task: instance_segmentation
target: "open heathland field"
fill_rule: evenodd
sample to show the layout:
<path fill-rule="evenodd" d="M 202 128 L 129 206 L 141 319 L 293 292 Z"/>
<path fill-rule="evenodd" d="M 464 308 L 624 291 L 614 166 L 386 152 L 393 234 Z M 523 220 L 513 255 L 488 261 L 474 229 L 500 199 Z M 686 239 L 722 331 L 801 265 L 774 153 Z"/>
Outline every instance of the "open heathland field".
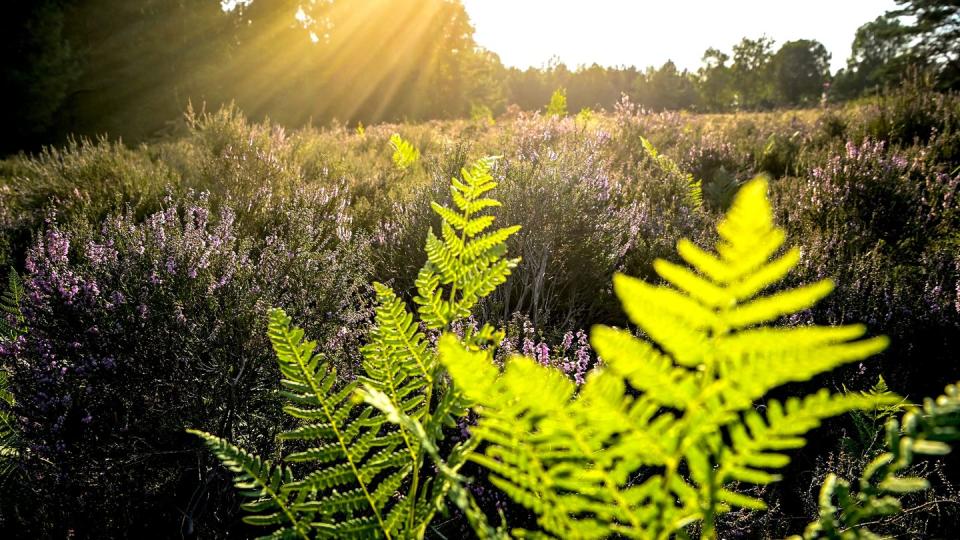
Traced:
<path fill-rule="evenodd" d="M 220 537 L 284 530 L 288 536 L 426 536 L 503 535 L 525 527 L 561 537 L 707 535 L 731 538 L 838 535 L 858 525 L 902 537 L 948 536 L 960 522 L 959 465 L 943 442 L 956 437 L 957 395 L 919 407 L 960 375 L 960 99 L 910 87 L 878 98 L 825 109 L 729 114 L 649 112 L 625 99 L 611 112 L 572 116 L 517 113 L 496 118 L 297 130 L 248 121 L 235 109 L 188 114 L 174 135 L 137 146 L 86 138 L 0 161 L 0 254 L 8 279 L 0 356 L 5 380 L 0 528 L 19 537 Z"/>

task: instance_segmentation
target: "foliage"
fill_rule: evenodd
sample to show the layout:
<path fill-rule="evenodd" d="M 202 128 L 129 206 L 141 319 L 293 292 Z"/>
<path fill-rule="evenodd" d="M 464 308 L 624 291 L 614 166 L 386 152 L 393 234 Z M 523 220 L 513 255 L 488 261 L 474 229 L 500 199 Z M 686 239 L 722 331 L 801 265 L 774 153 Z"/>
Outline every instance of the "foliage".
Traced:
<path fill-rule="evenodd" d="M 13 418 L 27 446 L 23 466 L 0 494 L 0 537 L 147 535 L 221 537 L 248 536 L 227 473 L 181 429 L 186 421 L 278 463 L 274 433 L 293 426 L 276 404 L 277 370 L 266 334 L 265 308 L 278 304 L 315 339 L 345 385 L 362 372 L 360 350 L 376 292 L 366 284 L 379 279 L 398 291 L 413 291 L 423 260 L 422 243 L 431 225 L 441 240 L 440 220 L 428 202 L 447 198 L 449 182 L 473 155 L 504 153 L 489 172 L 497 180 L 498 220 L 524 227 L 507 241 L 511 254 L 524 260 L 496 290 L 472 308 L 476 328 L 491 322 L 508 332 L 494 360 L 519 352 L 563 371 L 575 383 L 601 362 L 575 335 L 592 323 L 626 326 L 610 280 L 617 271 L 655 283 L 655 259 L 679 260 L 674 247 L 681 237 L 702 246 L 740 180 L 769 167 L 776 214 L 791 238 L 802 239 L 805 254 L 784 287 L 833 276 L 838 289 L 815 306 L 784 319 L 787 325 L 867 323 L 873 331 L 891 336 L 892 345 L 876 361 L 850 365 L 789 390 L 869 388 L 880 374 L 904 395 L 930 395 L 956 376 L 955 352 L 960 343 L 960 221 L 956 98 L 910 82 L 879 98 L 821 109 L 703 114 L 650 111 L 631 94 L 610 114 L 583 92 L 620 92 L 605 82 L 634 75 L 597 69 L 561 72 L 560 67 L 528 107 L 542 107 L 555 87 L 567 87 L 569 108 L 597 107 L 591 123 L 514 111 L 487 127 L 464 121 L 368 125 L 360 138 L 349 124 L 291 130 L 276 122 L 252 122 L 237 108 L 191 114 L 182 134 L 138 146 L 84 141 L 0 161 L 0 255 L 23 277 L 27 334 L 1 356 L 18 399 Z M 818 482 L 828 470 L 854 479 L 875 445 L 876 424 L 866 412 L 862 439 L 857 439 L 859 417 L 833 421 L 813 435 L 776 484 L 743 487 L 744 493 L 764 499 L 769 512 L 732 511 L 717 517 L 718 534 L 727 537 L 785 537 L 816 515 Z M 904 508 L 937 508 L 935 512 L 914 511 L 880 530 L 948 536 L 959 521 L 950 462 L 931 461 L 911 469 L 930 468 L 931 489 L 905 498 Z M 81 291 L 69 307 L 60 293 L 32 299 L 30 282 L 48 279 L 26 269 L 31 250 L 60 242 L 58 234 L 69 239 L 67 262 L 52 264 L 49 254 L 31 259 L 54 272 L 69 292 L 77 277 Z M 459 473 L 477 479 L 466 487 L 489 517 L 503 514 L 514 527 L 536 527 L 532 514 L 494 489 L 470 462 Z M 648 156 L 640 136 L 702 183 L 704 207 L 691 206 L 687 181 L 669 178 Z M 399 176 L 387 150 L 393 132 L 418 143 L 420 163 Z M 466 520 L 435 518 L 430 534 L 471 535 Z M 231 213 L 232 247 L 213 249 L 214 228 Z M 196 206 L 207 214 L 206 233 L 180 240 Z M 474 415 L 460 419 L 440 448 L 468 436 Z M 94 264 L 97 248 L 112 243 L 120 261 Z M 83 298 L 88 281 L 101 291 L 91 305 Z M 173 207 L 177 218 L 161 227 L 153 222 Z M 115 289 L 131 301 L 107 309 Z M 205 249 L 212 249 L 209 268 L 199 267 Z M 138 237 L 158 238 L 139 250 Z M 567 330 L 575 336 L 568 348 L 562 346 Z M 231 272 L 228 285 L 209 289 Z"/>
<path fill-rule="evenodd" d="M 8 154 L 63 142 L 69 133 L 90 137 L 103 134 L 137 144 L 181 130 L 174 120 L 187 102 L 204 103 L 215 109 L 234 102 L 256 119 L 267 117 L 284 126 L 374 123 L 389 121 L 470 118 L 474 105 L 499 115 L 509 103 L 529 111 L 541 109 L 557 88 L 567 88 L 570 112 L 586 107 L 611 110 L 623 94 L 650 109 L 727 111 L 735 107 L 751 109 L 814 103 L 826 78 L 822 45 L 810 39 L 776 45 L 768 38 L 745 38 L 736 43 L 717 43 L 703 51 L 703 67 L 694 74 L 666 61 L 662 66 L 568 66 L 555 62 L 541 68 L 520 69 L 505 66 L 497 55 L 477 45 L 467 10 L 459 0 L 342 0 L 208 1 L 199 6 L 150 0 L 134 6 L 119 0 L 94 0 L 82 4 L 60 0 L 40 0 L 4 10 L 3 84 L 12 100 L 1 112 L 14 135 L 0 136 L 0 151 Z M 855 42 L 848 66 L 830 90 L 831 98 L 850 99 L 883 86 L 896 86 L 908 66 L 924 66 L 936 73 L 940 90 L 957 88 L 957 6 L 938 0 L 902 0 L 880 22 L 866 23 L 850 40 Z M 355 24 L 359 13 L 365 24 Z"/>
<path fill-rule="evenodd" d="M 897 0 L 898 8 L 888 13 L 899 18 L 906 17 L 907 23 L 899 30 L 911 39 L 911 46 L 916 56 L 934 64 L 939 72 L 941 83 L 946 87 L 956 86 L 960 81 L 960 14 L 960 6 L 955 2 L 939 0 Z"/>
<path fill-rule="evenodd" d="M 115 215 L 101 223 L 51 223 L 26 254 L 22 310 L 28 333 L 0 351 L 0 360 L 10 369 L 16 427 L 27 450 L 20 466 L 32 482 L 3 491 L 3 519 L 25 535 L 56 536 L 71 528 L 78 534 L 122 535 L 122 531 L 146 531 L 174 535 L 190 529 L 200 532 L 229 527 L 230 492 L 205 470 L 197 470 L 199 451 L 184 452 L 183 422 L 224 433 L 243 428 L 243 443 L 265 453 L 274 445 L 269 435 L 280 420 L 268 383 L 274 376 L 262 313 L 265 306 L 278 302 L 313 321 L 311 329 L 342 361 L 341 372 L 353 372 L 354 328 L 366 318 L 362 295 L 369 274 L 365 241 L 340 237 L 336 199 L 304 195 L 263 211 L 272 215 L 270 237 L 253 238 L 243 234 L 230 206 L 214 209 L 204 196 L 194 196 L 138 220 L 132 212 Z"/>
<path fill-rule="evenodd" d="M 270 312 L 269 334 L 283 378 L 285 412 L 299 421 L 297 427 L 279 434 L 279 440 L 303 442 L 303 449 L 287 454 L 283 461 L 314 467 L 301 477 L 283 465 L 276 466 L 213 435 L 194 430 L 236 476 L 236 485 L 252 502 L 245 504 L 247 524 L 279 527 L 273 536 L 292 537 L 421 537 L 448 494 L 479 530 L 486 530 L 485 519 L 456 474 L 473 443 L 469 440 L 455 446 L 444 459 L 437 450 L 444 428 L 466 413 L 462 400 L 449 385 L 420 325 L 429 330 L 447 330 L 452 323 L 469 315 L 476 303 L 503 283 L 518 260 L 505 258 L 507 240 L 519 227 L 489 230 L 495 217 L 484 212 L 501 204 L 484 195 L 497 186 L 489 172 L 494 159 L 486 158 L 461 171 L 462 179 L 452 179 L 450 190 L 456 210 L 432 202 L 432 208 L 441 219 L 441 237 L 429 231 L 426 242 L 427 261 L 416 282 L 419 322 L 389 287 L 375 282 L 377 295 L 376 324 L 364 349 L 363 376 L 341 387 L 336 385 L 337 375 L 312 341 L 303 341 L 304 330 L 290 327 L 290 319 L 281 309 Z M 487 324 L 475 332 L 469 332 L 458 342 L 470 348 L 499 343 L 504 335 Z M 427 457 L 433 461 L 439 475 L 428 474 Z"/>
<path fill-rule="evenodd" d="M 908 66 L 923 63 L 922 58 L 909 55 L 909 38 L 904 32 L 900 19 L 889 14 L 885 14 L 859 27 L 856 32 L 846 67 L 836 75 L 831 92 L 842 98 L 850 98 L 861 94 L 878 92 L 885 85 L 895 85 L 906 75 Z"/>
<path fill-rule="evenodd" d="M 794 105 L 802 103 L 810 104 L 817 102 L 824 91 L 824 83 L 828 82 L 830 74 L 830 56 L 823 44 L 812 40 L 797 40 L 784 43 L 772 58 L 774 85 L 780 97 L 781 102 Z"/>
<path fill-rule="evenodd" d="M 674 287 L 653 286 L 621 274 L 614 278 L 615 289 L 630 319 L 655 341 L 656 347 L 620 329 L 597 325 L 590 338 L 608 368 L 590 376 L 576 398 L 572 382 L 526 358 L 510 359 L 501 375 L 488 350 L 467 350 L 447 335 L 440 339 L 440 358 L 466 396 L 475 402 L 481 421 L 472 431 L 487 447 L 469 458 L 492 471 L 492 483 L 538 515 L 538 524 L 547 532 L 561 538 L 619 535 L 630 537 L 668 537 L 702 521 L 703 537 L 716 537 L 715 518 L 732 507 L 764 508 L 764 502 L 736 491 L 735 483 L 765 485 L 779 478 L 767 470 L 783 468 L 790 460 L 782 451 L 804 446 L 804 434 L 826 418 L 891 401 L 891 397 L 830 393 L 825 389 L 807 396 L 764 401 L 765 415 L 753 407 L 773 389 L 867 357 L 886 347 L 886 338 L 857 339 L 866 332 L 863 326 L 781 328 L 764 324 L 813 305 L 833 288 L 829 280 L 760 297 L 757 293 L 781 280 L 799 261 L 796 247 L 769 261 L 785 241 L 783 231 L 774 227 L 764 179 L 756 179 L 744 186 L 719 229 L 718 257 L 682 240 L 678 252 L 698 273 L 666 261 L 658 261 L 656 271 Z"/>
<path fill-rule="evenodd" d="M 552 94 L 546 109 L 546 115 L 554 117 L 564 117 L 568 115 L 567 102 L 567 94 L 565 88 L 558 88 Z"/>
<path fill-rule="evenodd" d="M 653 145 L 645 138 L 641 138 L 641 142 L 647 154 L 665 174 L 672 175 L 683 179 L 689 187 L 688 190 L 688 196 L 690 204 L 695 207 L 701 207 L 703 204 L 703 199 L 702 180 L 695 180 L 692 174 L 681 171 L 675 162 L 665 155 L 661 155 Z"/>
<path fill-rule="evenodd" d="M 487 105 L 472 104 L 470 110 L 470 117 L 472 122 L 478 126 L 483 127 L 488 127 L 494 125 L 495 123 L 492 110 Z"/>
<path fill-rule="evenodd" d="M 420 154 L 419 150 L 415 148 L 411 142 L 403 139 L 400 135 L 395 133 L 390 138 L 390 144 L 394 151 L 392 155 L 392 159 L 394 164 L 399 171 L 404 172 L 417 163 L 420 158 Z"/>
<path fill-rule="evenodd" d="M 953 375 L 957 334 L 951 330 L 960 320 L 957 304 L 956 248 L 958 239 L 955 232 L 960 224 L 960 178 L 927 163 L 920 154 L 907 153 L 879 141 L 867 140 L 860 144 L 849 142 L 824 161 L 815 164 L 804 177 L 788 179 L 774 187 L 789 233 L 806 238 L 808 254 L 801 263 L 797 279 L 810 279 L 826 275 L 835 276 L 839 283 L 836 293 L 797 321 L 825 320 L 835 324 L 861 319 L 894 338 L 891 350 L 878 362 L 886 379 L 917 393 L 930 393 L 929 384 Z M 920 343 L 927 349 L 922 363 L 901 361 Z M 876 379 L 875 370 L 855 383 L 864 387 Z"/>
<path fill-rule="evenodd" d="M 8 388 L 8 373 L 6 368 L 0 364 L 0 485 L 4 482 L 16 467 L 19 454 L 20 441 L 15 424 L 12 409 L 15 403 L 14 397 Z M 16 271 L 11 267 L 8 277 L 8 286 L 0 298 L 0 347 L 6 347 L 19 338 L 21 334 L 25 332 L 24 324 L 26 320 L 20 308 L 24 293 L 23 285 Z"/>
<path fill-rule="evenodd" d="M 944 394 L 935 399 L 927 398 L 921 407 L 911 407 L 903 416 L 899 423 L 894 417 L 886 423 L 886 451 L 875 458 L 865 468 L 855 488 L 851 482 L 831 473 L 825 478 L 820 493 L 820 516 L 807 527 L 803 535 L 804 539 L 827 538 L 841 540 L 875 539 L 881 537 L 868 529 L 884 519 L 904 511 L 899 497 L 905 494 L 930 489 L 926 478 L 902 475 L 914 462 L 916 455 L 941 456 L 951 451 L 949 443 L 960 440 L 960 390 L 957 385 L 948 385 Z"/>
<path fill-rule="evenodd" d="M 15 269 L 11 267 L 8 272 L 8 284 L 0 299 L 0 341 L 12 341 L 25 332 L 24 325 L 26 321 L 21 308 L 25 293 L 22 281 Z"/>

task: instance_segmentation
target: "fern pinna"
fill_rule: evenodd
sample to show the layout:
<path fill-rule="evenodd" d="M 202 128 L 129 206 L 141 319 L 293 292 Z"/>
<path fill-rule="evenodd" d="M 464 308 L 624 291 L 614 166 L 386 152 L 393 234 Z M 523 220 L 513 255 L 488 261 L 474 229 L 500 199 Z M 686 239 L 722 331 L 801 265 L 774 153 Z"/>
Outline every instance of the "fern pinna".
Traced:
<path fill-rule="evenodd" d="M 8 284 L 6 289 L 0 297 L 0 340 L 11 340 L 24 333 L 25 318 L 21 310 L 21 306 L 25 293 L 22 281 L 15 269 L 11 267 L 8 274 Z"/>
<path fill-rule="evenodd" d="M 8 389 L 8 374 L 4 367 L 0 365 L 0 484 L 16 468 L 16 459 L 19 455 L 20 442 L 17 431 L 14 425 L 14 417 L 12 411 L 15 402 L 13 396 Z M 24 287 L 15 269 L 10 267 L 8 277 L 8 286 L 0 297 L 0 342 L 15 340 L 25 332 L 25 318 L 20 308 L 24 295 Z"/>
<path fill-rule="evenodd" d="M 415 165 L 419 160 L 421 152 L 410 142 L 404 139 L 399 134 L 395 133 L 390 137 L 389 142 L 394 151 L 391 157 L 396 169 L 402 172 L 405 172 Z M 362 124 L 358 126 L 358 133 L 363 134 L 362 128 Z"/>
<path fill-rule="evenodd" d="M 273 464 L 236 447 L 219 437 L 195 431 L 234 474 L 236 486 L 252 501 L 244 505 L 246 523 L 275 527 L 272 537 L 285 538 L 420 538 L 447 496 L 466 514 L 477 531 L 489 537 L 500 533 L 488 525 L 469 493 L 463 487 L 458 472 L 476 443 L 468 440 L 455 446 L 445 457 L 440 455 L 437 442 L 442 438 L 442 428 L 466 413 L 462 397 L 453 389 L 421 327 L 444 331 L 454 321 L 468 315 L 475 304 L 506 279 L 519 260 L 506 258 L 506 241 L 519 227 L 490 230 L 494 217 L 483 212 L 500 204 L 484 195 L 496 186 L 491 173 L 492 159 L 487 158 L 462 171 L 462 179 L 452 181 L 451 193 L 457 210 L 433 204 L 442 221 L 440 238 L 430 231 L 427 241 L 427 261 L 417 279 L 419 319 L 409 312 L 404 302 L 386 285 L 374 283 L 378 306 L 368 343 L 363 349 L 363 376 L 340 387 L 334 370 L 281 309 L 270 312 L 269 335 L 281 370 L 285 412 L 299 420 L 299 426 L 278 436 L 282 440 L 295 442 L 301 450 L 285 455 L 285 464 Z M 499 343 L 503 334 L 486 325 L 477 331 L 469 332 L 457 343 L 470 350 Z M 296 477 L 287 464 L 313 469 L 304 475 Z M 427 465 L 428 458 L 439 474 L 434 474 Z"/>
<path fill-rule="evenodd" d="M 541 529 L 557 538 L 598 538 L 612 535 L 633 538 L 664 538 L 687 534 L 698 523 L 704 537 L 716 537 L 715 516 L 733 506 L 761 509 L 765 503 L 735 490 L 735 485 L 766 484 L 779 478 L 771 471 L 785 466 L 789 458 L 783 451 L 803 446 L 804 434 L 826 418 L 856 409 L 871 408 L 896 397 L 820 392 L 783 401 L 763 399 L 770 390 L 869 356 L 885 348 L 886 338 L 858 339 L 866 332 L 863 326 L 787 328 L 771 325 L 777 318 L 808 308 L 832 290 L 830 280 L 761 296 L 761 291 L 779 282 L 800 260 L 796 247 L 774 257 L 784 243 L 784 231 L 774 226 L 764 178 L 746 183 L 718 228 L 720 239 L 714 255 L 682 240 L 677 247 L 680 255 L 693 269 L 659 259 L 654 268 L 668 284 L 658 287 L 621 274 L 614 277 L 614 288 L 628 316 L 654 343 L 639 338 L 627 330 L 596 325 L 591 331 L 591 342 L 607 367 L 592 374 L 577 395 L 574 385 L 561 373 L 516 356 L 501 371 L 492 361 L 490 351 L 468 350 L 448 335 L 439 342 L 440 357 L 456 383 L 474 403 L 481 420 L 472 433 L 486 444 L 482 453 L 474 452 L 469 458 L 490 470 L 492 482 L 519 503 L 536 512 Z"/>

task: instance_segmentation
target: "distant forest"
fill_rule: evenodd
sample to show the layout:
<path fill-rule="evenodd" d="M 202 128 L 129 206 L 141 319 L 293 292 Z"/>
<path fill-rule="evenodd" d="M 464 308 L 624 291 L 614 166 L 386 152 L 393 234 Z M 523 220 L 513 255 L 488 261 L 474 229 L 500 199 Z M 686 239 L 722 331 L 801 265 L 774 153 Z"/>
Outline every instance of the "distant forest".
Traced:
<path fill-rule="evenodd" d="M 232 102 L 252 118 L 268 118 L 286 125 L 422 120 L 500 114 L 512 105 L 528 111 L 544 107 L 554 90 L 565 88 L 569 110 L 612 108 L 623 97 L 651 110 L 684 109 L 707 112 L 805 106 L 860 97 L 900 83 L 907 77 L 921 77 L 944 90 L 956 89 L 960 81 L 960 4 L 954 0 L 897 0 L 899 8 L 861 26 L 852 38 L 852 52 L 845 68 L 831 75 L 828 50 L 816 40 L 799 40 L 778 44 L 766 37 L 745 38 L 728 50 L 713 47 L 704 52 L 702 66 L 693 73 L 668 62 L 659 67 L 567 66 L 558 62 L 523 70 L 504 66 L 496 54 L 477 46 L 466 10 L 458 0 L 32 0 L 6 3 L 0 20 L 2 48 L 3 122 L 0 151 L 8 153 L 63 141 L 69 134 L 121 137 L 129 143 L 167 134 L 188 105 L 210 109 Z"/>

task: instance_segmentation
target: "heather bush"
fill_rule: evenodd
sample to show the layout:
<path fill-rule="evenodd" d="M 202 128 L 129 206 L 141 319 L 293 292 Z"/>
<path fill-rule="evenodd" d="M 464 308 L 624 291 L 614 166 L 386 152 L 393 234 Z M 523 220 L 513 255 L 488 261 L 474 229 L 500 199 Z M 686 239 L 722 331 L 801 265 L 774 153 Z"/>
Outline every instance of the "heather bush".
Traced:
<path fill-rule="evenodd" d="M 582 329 L 566 330 L 561 333 L 550 327 L 550 332 L 537 331 L 529 317 L 515 311 L 503 328 L 505 336 L 494 356 L 494 360 L 502 365 L 508 356 L 520 354 L 536 360 L 541 365 L 555 368 L 561 371 L 579 385 L 584 383 L 588 372 L 599 365 L 599 361 L 588 340 L 588 333 Z M 452 332 L 461 333 L 458 328 L 454 327 Z M 472 321 L 472 327 L 476 327 L 476 323 Z"/>
<path fill-rule="evenodd" d="M 265 336 L 265 308 L 279 304 L 311 321 L 311 330 L 339 360 L 348 378 L 358 359 L 354 333 L 366 318 L 361 296 L 367 276 L 365 243 L 339 227 L 335 210 L 310 199 L 276 207 L 270 235 L 261 239 L 239 235 L 233 211 L 228 205 L 213 211 L 206 193 L 164 202 L 164 209 L 138 221 L 132 209 L 92 224 L 51 222 L 27 253 L 23 312 L 28 332 L 2 349 L 2 361 L 12 370 L 11 389 L 17 399 L 15 411 L 26 450 L 21 466 L 28 481 L 4 493 L 2 525 L 41 536 L 208 535 L 231 528 L 234 509 L 225 478 L 201 465 L 207 459 L 190 448 L 182 429 L 185 423 L 224 433 L 238 432 L 248 446 L 270 452 L 274 427 L 281 423 L 273 392 L 276 372 Z"/>
<path fill-rule="evenodd" d="M 805 177 L 787 179 L 776 185 L 778 204 L 790 232 L 807 239 L 808 250 L 799 274 L 806 278 L 836 275 L 840 284 L 836 293 L 816 310 L 804 316 L 834 322 L 862 320 L 895 338 L 893 347 L 881 362 L 888 380 L 895 380 L 905 392 L 926 394 L 934 392 L 940 381 L 957 376 L 955 357 L 960 319 L 960 271 L 960 198 L 960 175 L 947 173 L 925 161 L 923 151 L 915 148 L 906 152 L 890 148 L 884 142 L 868 140 L 860 144 L 849 143 L 835 155 L 825 159 Z M 923 358 L 923 363 L 903 360 Z"/>
<path fill-rule="evenodd" d="M 945 94 L 932 91 L 932 82 L 917 73 L 906 79 L 904 84 L 882 94 L 864 108 L 861 114 L 862 118 L 855 132 L 862 139 L 866 138 L 884 140 L 896 145 L 927 144 L 940 135 L 955 136 L 960 125 L 960 97 L 955 94 Z M 960 158 L 960 154 L 942 156 L 954 161 Z"/>
<path fill-rule="evenodd" d="M 40 226 L 49 208 L 54 208 L 62 220 L 78 217 L 101 219 L 114 209 L 125 204 L 141 213 L 156 209 L 167 185 L 175 178 L 167 166 L 151 158 L 142 149 L 137 150 L 106 140 L 71 139 L 63 148 L 47 147 L 35 156 L 22 156 L 0 161 L 0 264 L 21 264 L 33 230 Z"/>

